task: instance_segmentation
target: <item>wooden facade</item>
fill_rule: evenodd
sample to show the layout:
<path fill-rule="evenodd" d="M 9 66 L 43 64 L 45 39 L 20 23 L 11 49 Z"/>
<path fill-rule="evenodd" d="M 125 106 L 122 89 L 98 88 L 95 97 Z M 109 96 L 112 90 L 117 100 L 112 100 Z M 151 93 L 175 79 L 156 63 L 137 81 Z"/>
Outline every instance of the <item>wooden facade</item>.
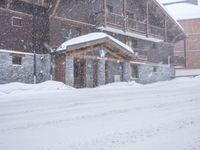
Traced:
<path fill-rule="evenodd" d="M 41 54 L 45 54 L 50 52 L 43 46 L 46 43 L 55 50 L 64 42 L 70 39 L 93 32 L 105 32 L 110 35 L 131 47 L 140 59 L 161 64 L 168 64 L 171 62 L 167 59 L 174 57 L 173 44 L 185 38 L 185 34 L 177 23 L 156 0 L 39 0 L 35 1 L 29 0 L 0 0 L 0 49 L 4 49 L 16 51 L 36 53 Z M 84 84 L 85 70 L 86 60 L 92 60 L 94 69 L 93 76 L 93 86 L 96 86 L 98 81 L 98 69 L 97 64 L 100 59 L 96 56 L 90 55 L 84 55 L 76 51 L 78 49 L 83 49 L 84 54 L 85 52 L 90 53 L 91 47 L 89 50 L 84 48 L 84 44 L 81 47 L 74 49 L 76 53 L 71 55 L 75 58 L 75 69 L 80 68 L 81 69 L 76 71 L 79 72 L 74 81 L 77 87 L 82 87 Z M 118 46 L 110 43 L 102 44 L 95 46 L 100 47 L 104 47 L 109 50 L 110 56 L 105 58 L 105 70 L 108 70 L 109 66 L 108 62 L 117 63 L 119 68 L 120 66 L 119 62 L 134 61 L 133 56 L 122 54 L 117 50 Z M 66 60 L 67 54 L 60 54 L 55 56 L 55 78 L 59 81 L 66 82 Z M 109 73 L 105 73 L 105 82 L 108 81 Z M 91 52 L 94 52 L 94 46 L 93 48 Z"/>
<path fill-rule="evenodd" d="M 194 19 L 179 20 L 179 22 L 183 27 L 186 33 L 187 37 L 184 41 L 181 41 L 176 44 L 175 49 L 175 55 L 180 57 L 184 57 L 186 60 L 186 62 L 185 67 L 188 69 L 199 69 L 200 67 L 200 58 L 199 60 L 200 54 L 200 19 L 198 18 Z"/>

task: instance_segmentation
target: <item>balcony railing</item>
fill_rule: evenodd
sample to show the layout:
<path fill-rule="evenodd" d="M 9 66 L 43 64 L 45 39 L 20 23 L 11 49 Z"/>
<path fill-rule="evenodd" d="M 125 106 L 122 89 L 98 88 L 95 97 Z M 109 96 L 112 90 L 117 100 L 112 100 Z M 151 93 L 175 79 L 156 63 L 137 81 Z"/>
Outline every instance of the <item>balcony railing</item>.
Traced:
<path fill-rule="evenodd" d="M 164 28 L 152 25 L 149 24 L 147 27 L 147 23 L 142 21 L 136 20 L 137 19 L 126 18 L 122 15 L 114 13 L 108 12 L 107 11 L 106 20 L 106 24 L 122 29 L 125 29 L 129 31 L 136 32 L 140 34 L 147 35 L 161 39 L 165 40 L 164 39 L 165 35 L 165 30 Z M 147 29 L 148 26 L 148 31 Z"/>
<path fill-rule="evenodd" d="M 109 12 L 109 14 L 108 12 L 106 17 L 108 17 L 106 19 L 108 24 L 112 24 L 111 25 L 123 28 L 124 24 L 124 17 L 121 15 Z"/>

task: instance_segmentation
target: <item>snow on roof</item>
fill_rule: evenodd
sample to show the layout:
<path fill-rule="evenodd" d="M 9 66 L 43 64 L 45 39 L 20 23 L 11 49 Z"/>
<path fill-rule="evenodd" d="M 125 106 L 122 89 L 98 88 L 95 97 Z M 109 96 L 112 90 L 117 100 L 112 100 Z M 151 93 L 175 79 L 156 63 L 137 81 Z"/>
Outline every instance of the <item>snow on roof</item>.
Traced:
<path fill-rule="evenodd" d="M 165 6 L 166 10 L 168 10 L 168 12 L 170 12 L 173 17 L 177 20 L 181 20 L 192 19 L 200 18 L 200 0 L 198 0 L 198 5 L 194 5 L 187 3 L 181 3 L 170 5 Z M 171 2 L 172 0 L 159 0 L 163 3 L 167 2 Z M 177 0 L 176 1 L 180 1 L 181 0 Z M 175 1 L 175 0 L 173 0 L 173 2 Z"/>
<path fill-rule="evenodd" d="M 110 27 L 102 27 L 104 26 L 100 27 L 97 29 L 104 31 L 110 32 L 123 35 L 136 38 L 139 39 L 140 39 L 153 42 L 163 42 L 163 40 L 155 38 L 148 37 L 138 34 L 130 32 L 125 32 L 119 29 L 117 29 Z"/>
<path fill-rule="evenodd" d="M 184 29 L 183 28 L 178 22 L 174 15 L 162 4 L 162 0 L 155 0 L 163 9 L 163 10 L 167 11 L 166 12 L 173 21 L 178 25 L 180 29 L 184 32 Z"/>
<path fill-rule="evenodd" d="M 96 32 L 92 33 L 85 35 L 74 38 L 67 41 L 62 44 L 57 50 L 58 51 L 68 50 L 66 49 L 70 46 L 71 46 L 75 45 L 89 42 L 102 39 L 107 38 L 108 38 L 114 42 L 121 46 L 125 49 L 132 53 L 134 53 L 133 49 L 131 48 L 127 45 L 116 39 L 111 36 L 101 32 Z"/>
<path fill-rule="evenodd" d="M 0 49 L 0 52 L 5 53 L 11 53 L 25 55 L 35 55 L 32 53 L 22 52 L 10 50 Z"/>

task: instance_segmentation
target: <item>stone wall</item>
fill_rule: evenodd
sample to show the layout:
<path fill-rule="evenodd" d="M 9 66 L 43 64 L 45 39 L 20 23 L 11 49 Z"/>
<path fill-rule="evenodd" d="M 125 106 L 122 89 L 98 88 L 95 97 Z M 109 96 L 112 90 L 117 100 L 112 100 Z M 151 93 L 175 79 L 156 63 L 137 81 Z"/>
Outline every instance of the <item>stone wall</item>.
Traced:
<path fill-rule="evenodd" d="M 145 64 L 142 64 L 138 65 L 138 79 L 135 80 L 138 82 L 144 84 L 151 83 L 159 81 L 169 80 L 173 78 L 175 75 L 175 71 L 173 67 L 167 66 L 156 66 Z"/>
<path fill-rule="evenodd" d="M 8 83 L 13 82 L 34 83 L 34 78 L 33 74 L 34 70 L 34 55 L 30 53 L 17 53 L 17 54 L 22 56 L 22 64 L 20 65 L 12 64 L 12 58 L 11 54 L 15 54 L 15 52 L 7 51 L 9 52 L 4 52 L 0 51 L 0 84 Z M 50 59 L 49 55 L 46 55 L 42 54 L 40 55 L 36 55 L 36 62 L 37 74 L 36 79 L 37 83 L 39 83 L 50 79 Z"/>

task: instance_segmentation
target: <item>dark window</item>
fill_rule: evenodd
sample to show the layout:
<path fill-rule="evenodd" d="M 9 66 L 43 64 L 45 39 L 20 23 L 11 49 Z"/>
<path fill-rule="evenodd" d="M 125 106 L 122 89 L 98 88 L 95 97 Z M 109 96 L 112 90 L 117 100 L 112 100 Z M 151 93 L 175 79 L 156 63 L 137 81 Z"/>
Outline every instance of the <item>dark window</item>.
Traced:
<path fill-rule="evenodd" d="M 126 14 L 127 18 L 132 19 L 134 19 L 134 13 L 127 11 Z"/>
<path fill-rule="evenodd" d="M 18 17 L 12 17 L 12 21 L 11 22 L 12 26 L 18 27 L 22 27 L 22 18 Z"/>
<path fill-rule="evenodd" d="M 137 40 L 132 40 L 133 49 L 134 48 L 138 48 L 138 44 Z"/>
<path fill-rule="evenodd" d="M 14 64 L 21 65 L 22 63 L 22 57 L 20 56 L 12 56 L 12 64 Z"/>
<path fill-rule="evenodd" d="M 81 30 L 78 28 L 63 28 L 63 37 L 67 39 L 75 38 L 76 37 L 81 35 Z"/>
<path fill-rule="evenodd" d="M 106 5 L 106 8 L 108 12 L 113 12 L 113 6 L 109 5 Z"/>
<path fill-rule="evenodd" d="M 155 49 L 156 48 L 156 44 L 154 42 L 153 44 L 153 48 Z"/>
<path fill-rule="evenodd" d="M 138 78 L 139 77 L 138 66 L 136 65 L 132 65 L 132 77 L 134 78 Z"/>
<path fill-rule="evenodd" d="M 153 68 L 153 72 L 157 72 L 157 67 L 154 66 Z"/>

